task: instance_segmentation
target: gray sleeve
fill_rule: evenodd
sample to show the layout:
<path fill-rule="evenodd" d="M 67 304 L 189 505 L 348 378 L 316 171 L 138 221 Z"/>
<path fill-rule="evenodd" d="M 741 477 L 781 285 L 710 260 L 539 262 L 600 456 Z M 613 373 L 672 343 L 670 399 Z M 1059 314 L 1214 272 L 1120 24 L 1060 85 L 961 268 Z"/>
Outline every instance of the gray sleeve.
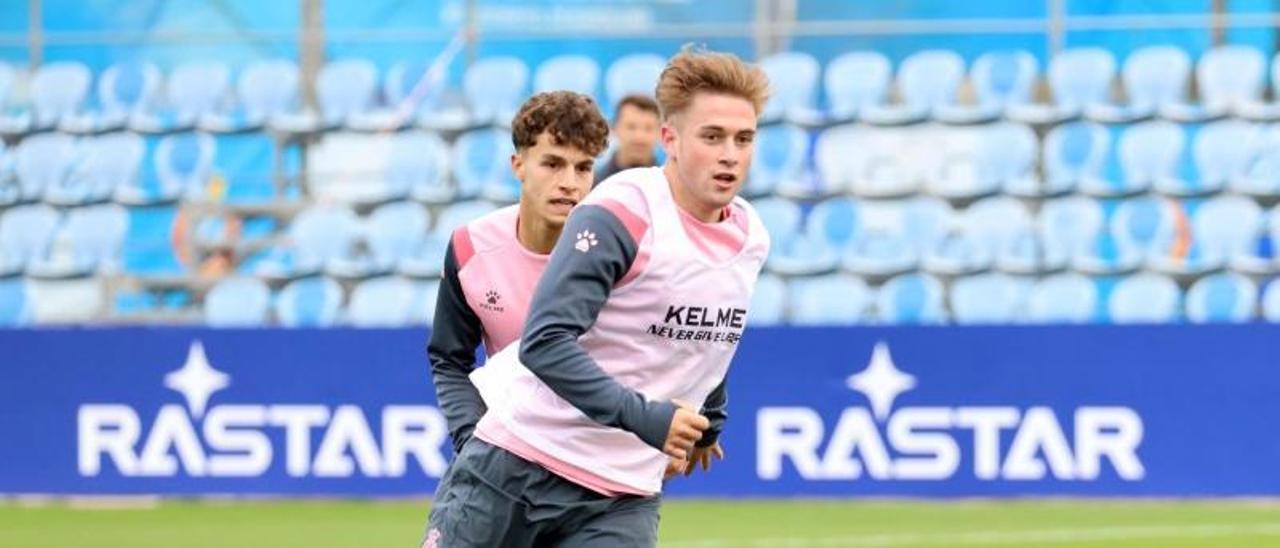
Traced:
<path fill-rule="evenodd" d="M 626 274 L 635 258 L 639 245 L 616 216 L 601 206 L 585 205 L 576 208 L 570 216 L 534 293 L 520 348 L 521 362 L 558 395 L 598 423 L 632 432 L 650 446 L 662 449 L 675 411 L 674 403 L 648 401 L 639 393 L 624 386 L 604 372 L 578 342 L 578 338 L 592 326 L 615 284 Z M 578 235 L 589 232 L 594 236 L 585 252 L 576 247 Z"/>
<path fill-rule="evenodd" d="M 727 418 L 727 394 L 724 381 L 722 381 L 708 396 L 701 409 L 701 414 L 708 418 L 710 425 L 696 445 L 700 447 L 709 447 L 717 442 Z"/>
<path fill-rule="evenodd" d="M 475 368 L 477 348 L 481 345 L 482 323 L 466 302 L 458 275 L 458 265 L 451 241 L 446 256 L 428 349 L 428 353 L 439 406 L 445 416 L 456 455 L 471 436 L 478 421 L 487 409 L 480 394 L 467 375 Z"/>

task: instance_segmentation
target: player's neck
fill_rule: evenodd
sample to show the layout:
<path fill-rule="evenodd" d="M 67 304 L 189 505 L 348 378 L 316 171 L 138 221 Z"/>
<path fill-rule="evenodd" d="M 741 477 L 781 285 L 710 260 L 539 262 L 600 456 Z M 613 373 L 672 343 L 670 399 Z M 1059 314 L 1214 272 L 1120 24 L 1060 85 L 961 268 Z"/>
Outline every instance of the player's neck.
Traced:
<path fill-rule="evenodd" d="M 697 220 L 707 223 L 714 223 L 722 220 L 722 210 L 718 207 L 701 203 L 684 193 L 683 185 L 679 184 L 679 175 L 674 162 L 668 161 L 663 167 L 663 172 L 677 206 Z"/>
<path fill-rule="evenodd" d="M 545 255 L 550 253 L 560 235 L 562 227 L 555 227 L 534 215 L 526 211 L 522 204 L 517 222 L 517 240 L 524 248 L 536 254 Z"/>

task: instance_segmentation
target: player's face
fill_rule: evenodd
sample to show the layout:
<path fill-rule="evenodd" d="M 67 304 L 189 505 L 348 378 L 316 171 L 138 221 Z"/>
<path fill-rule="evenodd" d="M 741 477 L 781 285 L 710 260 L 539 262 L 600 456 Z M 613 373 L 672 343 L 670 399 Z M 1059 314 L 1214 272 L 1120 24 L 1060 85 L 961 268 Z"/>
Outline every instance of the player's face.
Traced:
<path fill-rule="evenodd" d="M 624 106 L 619 110 L 614 129 L 619 145 L 619 152 L 628 158 L 637 161 L 642 161 L 652 158 L 655 146 L 659 138 L 659 122 L 657 114 L 629 104 Z"/>
<path fill-rule="evenodd" d="M 572 146 L 555 144 L 550 133 L 545 131 L 538 136 L 534 145 L 512 155 L 512 168 L 517 178 L 522 184 L 521 197 L 522 211 L 529 211 L 553 226 L 563 226 L 570 212 L 590 189 L 593 181 L 594 157 Z"/>
<path fill-rule="evenodd" d="M 691 213 L 707 221 L 714 220 L 719 211 L 730 203 L 740 189 L 752 160 L 757 123 L 756 112 L 750 102 L 738 97 L 720 94 L 697 93 L 687 108 L 670 119 L 662 128 L 663 145 L 669 161 L 675 170 L 676 180 L 674 186 L 677 200 Z"/>

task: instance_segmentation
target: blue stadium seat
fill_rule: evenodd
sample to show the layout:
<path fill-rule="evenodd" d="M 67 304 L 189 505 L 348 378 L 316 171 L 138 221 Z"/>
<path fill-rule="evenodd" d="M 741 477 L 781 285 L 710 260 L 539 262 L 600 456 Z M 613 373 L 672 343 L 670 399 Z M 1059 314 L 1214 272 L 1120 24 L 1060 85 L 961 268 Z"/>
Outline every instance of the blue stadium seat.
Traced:
<path fill-rule="evenodd" d="M 430 219 L 427 210 L 413 202 L 396 202 L 380 206 L 371 213 L 366 223 L 367 238 L 375 270 L 382 272 L 389 271 L 403 259 L 412 255 L 421 245 L 426 236 Z"/>
<path fill-rule="evenodd" d="M 762 124 L 778 123 L 787 120 L 797 123 L 806 123 L 813 119 L 821 70 L 818 62 L 811 54 L 795 51 L 790 51 L 770 55 L 759 61 L 759 65 L 769 78 L 772 93 L 760 116 Z"/>
<path fill-rule="evenodd" d="M 134 133 L 119 132 L 95 137 L 83 137 L 79 143 L 79 159 L 63 185 L 47 187 L 44 200 L 54 205 L 74 206 L 111 200 L 120 186 L 136 185 L 139 179 L 146 147 L 142 137 Z"/>
<path fill-rule="evenodd" d="M 1087 254 L 1090 246 L 1104 229 L 1104 215 L 1101 205 L 1095 200 L 1081 196 L 1073 196 L 1045 201 L 1042 205 L 1037 222 L 1037 230 L 1044 249 L 1044 258 L 1047 268 L 1053 269 L 1065 267 L 1070 264 L 1074 257 Z"/>
<path fill-rule="evenodd" d="M 1023 50 L 990 51 L 978 57 L 971 68 L 970 77 L 976 97 L 976 104 L 972 106 L 956 107 L 942 107 L 936 115 L 940 120 L 964 123 L 997 117 L 1005 112 L 1006 108 L 1012 105 L 1024 105 L 1029 103 L 1039 68 L 1038 63 L 1032 54 Z"/>
<path fill-rule="evenodd" d="M 1205 125 L 1195 135 L 1192 148 L 1196 169 L 1196 176 L 1189 179 L 1190 190 L 1207 193 L 1220 191 L 1244 177 L 1249 165 L 1260 152 L 1261 135 L 1259 129 L 1253 124 L 1237 120 L 1224 120 Z"/>
<path fill-rule="evenodd" d="M 1257 285 L 1247 277 L 1234 273 L 1220 273 L 1202 278 L 1192 285 L 1186 296 L 1186 316 L 1189 321 L 1196 323 L 1238 323 L 1252 321 L 1256 316 L 1259 295 Z"/>
<path fill-rule="evenodd" d="M 478 196 L 500 203 L 513 203 L 519 199 L 520 186 L 511 171 L 510 156 L 513 152 L 511 134 L 499 129 L 482 129 L 466 132 L 455 142 L 450 163 L 452 167 L 456 184 L 456 199 L 469 199 Z"/>
<path fill-rule="evenodd" d="M 946 321 L 947 317 L 944 305 L 944 291 L 941 282 L 932 276 L 920 274 L 907 274 L 890 279 L 880 288 L 876 297 L 877 318 L 884 324 L 938 324 Z"/>
<path fill-rule="evenodd" d="M 956 279 L 953 284 L 949 296 L 950 308 L 953 320 L 960 324 L 1005 324 L 1019 322 L 1024 316 L 1031 285 L 1028 280 L 1001 273 L 988 273 Z"/>
<path fill-rule="evenodd" d="M 1082 122 L 1072 122 L 1054 127 L 1044 139 L 1042 153 L 1044 177 L 1041 181 L 1030 178 L 1013 180 L 1006 184 L 1005 191 L 1016 196 L 1029 197 L 1052 196 L 1074 191 L 1084 180 L 1101 179 L 1110 146 L 1111 137 L 1106 129 L 1097 124 Z"/>
<path fill-rule="evenodd" d="M 799 231 L 802 214 L 800 206 L 795 201 L 779 198 L 765 198 L 752 201 L 752 205 L 770 236 L 773 243 L 776 244 L 787 241 L 796 236 Z"/>
<path fill-rule="evenodd" d="M 21 189 L 19 185 L 16 173 L 16 161 L 14 151 L 0 142 L 0 208 L 20 201 Z"/>
<path fill-rule="evenodd" d="M 297 65 L 289 59 L 260 59 L 248 65 L 238 77 L 236 88 L 239 110 L 228 113 L 208 113 L 199 120 L 198 127 L 204 131 L 222 133 L 260 130 L 271 117 L 291 112 L 298 98 L 299 86 L 299 73 Z"/>
<path fill-rule="evenodd" d="M 1270 322 L 1280 323 L 1280 279 L 1273 278 L 1267 285 L 1265 292 L 1263 294 L 1261 305 L 1263 317 Z"/>
<path fill-rule="evenodd" d="M 507 126 L 525 96 L 529 83 L 529 68 L 523 61 L 514 57 L 499 56 L 482 58 L 468 68 L 464 76 L 463 89 L 470 106 L 469 123 L 473 126 Z"/>
<path fill-rule="evenodd" d="M 747 325 L 752 327 L 761 326 L 775 326 L 784 324 L 786 320 L 788 295 L 787 294 L 787 283 L 777 276 L 769 273 L 762 273 L 758 278 L 754 287 L 747 317 Z"/>
<path fill-rule="evenodd" d="M 57 211 L 46 205 L 36 205 L 18 206 L 4 210 L 0 218 L 0 275 L 7 276 L 24 272 L 32 262 L 41 260 L 46 256 L 60 222 L 60 217 Z"/>
<path fill-rule="evenodd" d="M 861 197 L 872 198 L 902 197 L 916 192 L 921 185 L 923 166 L 919 163 L 912 147 L 917 145 L 921 128 L 885 128 L 845 126 L 824 131 L 815 147 L 815 161 L 820 176 L 825 182 L 821 190 L 825 192 L 848 190 Z"/>
<path fill-rule="evenodd" d="M 1109 318 L 1111 322 L 1122 324 L 1155 324 L 1175 322 L 1179 319 L 1182 295 L 1176 283 L 1170 278 L 1162 275 L 1147 273 L 1141 273 L 1122 278 L 1113 288 L 1108 305 Z"/>
<path fill-rule="evenodd" d="M 781 184 L 786 187 L 796 187 L 807 174 L 806 167 L 808 156 L 809 137 L 804 130 L 792 125 L 774 125 L 760 128 L 757 134 L 754 154 L 747 180 L 741 192 L 746 197 L 753 197 L 771 194 L 775 188 Z"/>
<path fill-rule="evenodd" d="M 1263 129 L 1259 128 L 1254 146 L 1250 147 L 1252 154 L 1245 164 L 1244 172 L 1228 183 L 1231 191 L 1256 197 L 1265 200 L 1280 197 L 1280 125 L 1273 125 Z"/>
<path fill-rule="evenodd" d="M 590 57 L 583 55 L 556 55 L 542 62 L 535 71 L 533 86 L 534 93 L 563 90 L 573 91 L 592 97 L 597 97 L 601 71 L 600 64 Z"/>
<path fill-rule="evenodd" d="M 339 319 L 343 296 L 341 286 L 332 279 L 321 277 L 311 277 L 293 281 L 286 285 L 276 297 L 274 308 L 277 320 L 285 327 L 327 327 L 335 324 Z"/>
<path fill-rule="evenodd" d="M 414 288 L 412 283 L 404 279 L 395 277 L 382 277 L 366 280 L 356 286 L 352 292 L 347 310 L 347 318 L 350 324 L 357 327 L 399 327 L 412 324 L 417 319 L 413 312 L 414 298 Z"/>
<path fill-rule="evenodd" d="M 412 304 L 410 308 L 411 319 L 414 324 L 423 325 L 432 325 L 439 291 L 440 280 L 434 279 L 413 283 Z"/>
<path fill-rule="evenodd" d="M 1031 104 L 1012 107 L 1008 112 L 1009 117 L 1020 122 L 1033 123 L 1047 123 L 1060 121 L 1080 115 L 1088 106 L 1107 102 L 1110 86 L 1116 72 L 1116 61 L 1112 53 L 1102 48 L 1085 47 L 1068 49 L 1057 54 L 1050 61 L 1048 69 L 1048 81 L 1054 100 L 1052 105 Z"/>
<path fill-rule="evenodd" d="M 1119 245 L 1138 250 L 1146 256 L 1163 247 L 1175 237 L 1178 223 L 1177 216 L 1181 214 L 1178 203 L 1154 196 L 1144 196 L 1123 201 L 1116 208 L 1110 221 L 1110 229 Z"/>
<path fill-rule="evenodd" d="M 19 143 L 16 153 L 16 173 L 19 185 L 18 201 L 22 202 L 31 201 L 42 198 L 50 188 L 61 188 L 69 176 L 75 160 L 77 150 L 75 138 L 64 134 L 50 133 L 29 136 Z"/>
<path fill-rule="evenodd" d="M 32 120 L 32 114 L 24 109 L 12 111 L 7 107 L 14 90 L 18 88 L 19 72 L 8 63 L 0 62 L 0 136 L 17 138 L 29 130 Z"/>
<path fill-rule="evenodd" d="M 427 111 L 433 104 L 433 99 L 439 95 L 438 91 L 433 88 L 423 88 L 423 96 L 415 97 L 414 92 L 421 81 L 428 76 L 431 69 L 431 64 L 424 61 L 416 61 L 402 60 L 393 64 L 387 71 L 383 79 L 382 92 L 388 107 L 394 111 L 402 107 L 406 109 L 404 116 L 414 113 Z M 415 100 L 419 102 L 411 105 L 406 102 Z M 396 120 L 401 123 L 409 120 Z M 399 128 L 399 124 L 392 126 Z"/>
<path fill-rule="evenodd" d="M 1074 273 L 1064 273 L 1041 279 L 1035 283 L 1029 296 L 1027 318 L 1031 323 L 1088 323 L 1096 316 L 1098 305 L 1098 289 L 1094 282 L 1087 277 Z"/>
<path fill-rule="evenodd" d="M 859 204 L 850 198 L 837 198 L 821 202 L 814 207 L 805 223 L 804 233 L 774 243 L 768 262 L 771 270 L 780 275 L 811 275 L 829 272 L 836 267 L 839 252 L 852 241 L 856 234 L 859 215 Z M 785 213 L 779 213 L 776 221 L 777 230 L 784 231 Z"/>
<path fill-rule="evenodd" d="M 1023 144 L 1003 130 L 1003 126 L 966 126 L 941 129 L 938 133 L 937 147 L 934 151 L 933 167 L 925 173 L 925 188 L 929 193 L 952 200 L 967 200 L 996 193 L 1001 187 L 1005 159 L 1026 151 L 1009 150 L 1005 146 Z M 1029 168 L 1032 159 L 1024 156 L 1013 161 L 1024 161 L 1023 168 Z M 1034 152 L 1034 135 L 1031 135 L 1031 147 Z"/>
<path fill-rule="evenodd" d="M 133 115 L 145 115 L 153 106 L 161 84 L 161 74 L 154 64 L 143 62 L 123 62 L 111 65 L 100 75 L 97 88 L 98 111 L 67 116 L 59 124 L 59 130 L 76 133 L 90 133 L 123 129 Z"/>
<path fill-rule="evenodd" d="M 1122 105 L 1104 104 L 1090 105 L 1085 112 L 1092 119 L 1106 123 L 1124 123 L 1151 116 L 1163 107 L 1167 109 L 1185 103 L 1188 81 L 1191 69 L 1191 59 L 1183 48 L 1163 45 L 1139 48 L 1125 60 L 1121 76 L 1128 102 Z"/>
<path fill-rule="evenodd" d="M 1280 242 L 1280 206 L 1269 213 L 1260 215 L 1256 222 L 1256 233 L 1248 237 L 1244 250 L 1229 257 L 1228 264 L 1231 269 L 1245 274 L 1262 277 L 1276 273 L 1280 268 L 1280 263 L 1277 259 L 1277 246 Z"/>
<path fill-rule="evenodd" d="M 310 111 L 292 112 L 281 112 L 269 117 L 269 126 L 276 131 L 292 134 L 302 134 L 326 130 L 334 130 L 347 124 L 348 120 L 359 117 L 371 109 L 376 98 L 378 85 L 377 70 L 373 63 L 365 59 L 343 59 L 325 63 L 316 77 L 315 90 L 320 110 L 318 114 Z"/>
<path fill-rule="evenodd" d="M 1015 194 L 1010 189 L 1028 189 L 1027 194 L 1038 195 L 1039 184 L 1037 170 L 1040 151 L 1040 144 L 1033 130 L 1026 125 L 1008 122 L 1001 122 L 988 127 L 984 134 L 984 155 L 989 164 L 988 168 L 1000 189 L 1008 193 Z"/>
<path fill-rule="evenodd" d="M 1243 106 L 1259 101 L 1264 87 L 1265 60 L 1261 52 L 1249 46 L 1235 45 L 1214 47 L 1201 57 L 1196 68 L 1197 83 L 1203 108 L 1209 115 L 1218 116 L 1237 111 Z"/>
<path fill-rule="evenodd" d="M 882 54 L 874 51 L 854 51 L 844 53 L 833 59 L 827 65 L 824 76 L 824 86 L 828 104 L 828 117 L 835 122 L 849 122 L 854 120 L 867 108 L 885 104 L 892 75 L 892 69 L 889 59 Z"/>
<path fill-rule="evenodd" d="M 870 150 L 868 130 L 859 126 L 843 125 L 829 128 L 819 133 L 814 145 L 814 168 L 816 177 L 790 182 L 782 181 L 774 190 L 779 195 L 799 200 L 819 199 L 844 193 L 855 187 L 854 180 L 864 180 L 862 173 L 871 159 L 880 153 Z M 863 182 L 857 186 L 865 191 L 879 190 L 876 185 Z M 885 191 L 898 195 L 908 193 L 892 187 L 892 183 L 887 183 Z M 882 163 L 891 163 L 893 159 L 885 158 Z"/>
<path fill-rule="evenodd" d="M 403 258 L 397 266 L 397 272 L 406 276 L 417 278 L 439 278 L 449 241 L 455 228 L 495 210 L 497 206 L 485 201 L 464 201 L 451 204 L 441 211 L 437 218 L 434 226 L 420 245 L 410 256 Z"/>
<path fill-rule="evenodd" d="M 851 325 L 865 322 L 874 295 L 862 279 L 845 274 L 831 274 L 823 276 L 794 278 L 788 282 L 788 292 L 790 307 L 790 325 Z"/>
<path fill-rule="evenodd" d="M 964 60 L 952 50 L 923 50 L 908 56 L 899 66 L 897 84 L 903 100 L 900 105 L 870 107 L 863 113 L 862 120 L 872 124 L 895 125 L 917 122 L 933 115 L 936 110 L 954 105 L 957 90 L 964 76 L 965 68 Z"/>
<path fill-rule="evenodd" d="M 164 137 L 157 143 L 152 160 L 155 176 L 154 180 L 142 179 L 132 184 L 118 186 L 115 195 L 116 201 L 126 205 L 139 206 L 171 202 L 180 198 L 191 200 L 208 199 L 206 186 L 212 173 L 214 157 L 216 153 L 216 141 L 212 136 L 204 133 L 183 133 Z M 144 184 L 150 182 L 155 185 Z"/>
<path fill-rule="evenodd" d="M 871 277 L 882 277 L 900 274 L 916 268 L 922 258 L 942 244 L 950 228 L 955 222 L 955 212 L 944 202 L 935 198 L 920 198 L 897 202 L 867 202 L 863 204 L 858 237 L 843 258 L 843 268 L 853 273 Z"/>
<path fill-rule="evenodd" d="M 1246 261 L 1251 253 L 1250 247 L 1264 229 L 1263 210 L 1252 200 L 1241 196 L 1225 195 L 1206 200 L 1195 210 L 1191 220 L 1192 245 L 1187 256 L 1180 261 L 1173 273 L 1185 272 L 1201 273 L 1217 269 L 1237 261 Z M 1159 269 L 1166 272 L 1170 269 Z"/>
<path fill-rule="evenodd" d="M 218 61 L 190 61 L 178 65 L 170 74 L 166 84 L 166 99 L 172 110 L 171 115 L 167 119 L 136 116 L 131 120 L 130 126 L 132 130 L 145 132 L 170 131 L 191 131 L 202 117 L 216 112 L 224 98 L 230 93 L 231 79 L 230 71 L 225 63 Z"/>
<path fill-rule="evenodd" d="M 986 269 L 993 265 L 997 258 L 1013 253 L 1015 243 L 1020 235 L 1032 231 L 1032 216 L 1023 203 L 1012 197 L 999 196 L 984 199 L 974 203 L 962 214 L 958 232 L 954 232 L 937 247 L 925 256 L 924 265 L 931 272 L 946 275 L 962 275 Z"/>
<path fill-rule="evenodd" d="M 605 77 L 605 94 L 608 101 L 606 112 L 610 114 L 624 96 L 635 94 L 653 97 L 655 91 L 656 83 L 667 62 L 665 58 L 657 54 L 640 53 L 626 55 L 615 60 L 608 68 Z"/>
<path fill-rule="evenodd" d="M 38 259 L 29 265 L 27 271 L 30 276 L 46 278 L 61 278 L 94 274 L 114 274 L 122 268 L 120 258 L 129 223 L 128 212 L 122 207 L 112 203 L 71 209 L 68 213 L 53 246 L 45 257 Z M 58 246 L 59 238 L 64 242 Z"/>
<path fill-rule="evenodd" d="M 22 327 L 28 324 L 32 319 L 26 283 L 21 277 L 11 277 L 7 278 L 0 278 L 0 328 Z"/>
<path fill-rule="evenodd" d="M 449 180 L 450 166 L 450 148 L 436 133 L 416 130 L 397 133 L 392 137 L 386 175 L 387 199 L 395 199 L 408 196 L 428 204 L 445 204 L 454 200 L 455 191 Z"/>
<path fill-rule="evenodd" d="M 253 278 L 232 277 L 221 280 L 211 288 L 204 300 L 203 313 L 205 323 L 214 327 L 258 327 L 267 323 L 271 302 L 271 291 L 265 283 Z"/>
<path fill-rule="evenodd" d="M 30 95 L 35 115 L 30 129 L 35 130 L 51 129 L 58 124 L 67 116 L 78 114 L 88 94 L 91 80 L 90 70 L 83 63 L 70 61 L 42 64 L 36 71 L 31 81 Z"/>
<path fill-rule="evenodd" d="M 1126 128 L 1121 135 L 1116 152 L 1122 175 L 1118 179 L 1088 178 L 1081 181 L 1080 190 L 1089 195 L 1100 197 L 1117 197 L 1141 193 L 1158 184 L 1162 191 L 1179 195 L 1188 193 L 1184 183 L 1179 179 L 1177 171 L 1185 145 L 1185 135 L 1180 126 L 1171 122 L 1160 120 L 1139 123 Z"/>
<path fill-rule="evenodd" d="M 359 220 L 349 208 L 334 206 L 314 205 L 298 214 L 286 230 L 286 242 L 272 251 L 272 256 L 257 265 L 255 273 L 260 276 L 283 279 L 311 276 L 335 262 L 345 268 L 351 266 L 345 261 L 358 259 L 353 255 L 360 233 Z"/>

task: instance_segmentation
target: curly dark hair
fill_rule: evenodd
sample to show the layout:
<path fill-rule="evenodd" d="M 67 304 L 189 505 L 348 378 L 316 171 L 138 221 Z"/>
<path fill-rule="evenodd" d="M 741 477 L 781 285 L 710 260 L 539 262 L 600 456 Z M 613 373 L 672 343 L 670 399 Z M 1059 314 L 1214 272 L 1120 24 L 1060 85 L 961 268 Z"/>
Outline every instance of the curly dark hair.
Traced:
<path fill-rule="evenodd" d="M 609 128 L 595 101 L 589 96 L 569 91 L 553 91 L 536 94 L 525 102 L 514 117 L 512 124 L 512 139 L 517 152 L 536 145 L 537 137 L 545 131 L 549 132 L 554 144 L 574 147 L 594 157 L 599 155 L 607 146 Z"/>

